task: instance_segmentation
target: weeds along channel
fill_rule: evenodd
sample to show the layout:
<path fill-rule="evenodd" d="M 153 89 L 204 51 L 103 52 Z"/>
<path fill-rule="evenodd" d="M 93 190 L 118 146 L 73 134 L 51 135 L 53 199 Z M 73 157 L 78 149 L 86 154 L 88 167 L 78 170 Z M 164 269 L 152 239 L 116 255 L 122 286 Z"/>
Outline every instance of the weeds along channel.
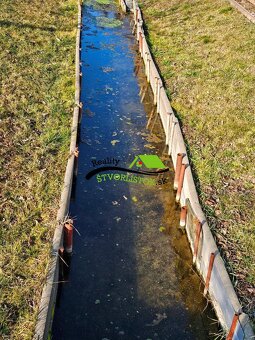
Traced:
<path fill-rule="evenodd" d="M 54 229 L 63 177 L 69 151 L 70 131 L 74 98 L 74 76 L 75 40 L 77 21 L 77 0 L 54 0 L 11 1 L 7 0 L 0 3 L 1 75 L 0 110 L 1 119 L 0 124 L 1 155 L 0 159 L 1 193 L 0 214 L 1 218 L 0 243 L 0 339 L 32 339 L 37 311 L 45 278 Z"/>

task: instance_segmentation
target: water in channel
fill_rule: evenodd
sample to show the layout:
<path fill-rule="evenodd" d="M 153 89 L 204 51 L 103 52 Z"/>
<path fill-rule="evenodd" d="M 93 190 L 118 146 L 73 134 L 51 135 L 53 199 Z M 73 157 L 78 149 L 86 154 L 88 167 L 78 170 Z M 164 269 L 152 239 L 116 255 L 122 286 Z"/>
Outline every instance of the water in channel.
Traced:
<path fill-rule="evenodd" d="M 137 55 L 135 39 L 131 32 L 130 19 L 121 15 L 117 3 L 104 4 L 108 1 L 86 1 L 83 8 L 83 22 L 81 59 L 82 63 L 82 90 L 83 114 L 80 127 L 79 146 L 79 156 L 77 174 L 73 187 L 70 215 L 75 219 L 75 226 L 79 232 L 74 234 L 74 250 L 63 281 L 60 285 L 52 329 L 52 340 L 71 340 L 86 339 L 90 340 L 139 339 L 214 339 L 217 327 L 211 307 L 202 296 L 200 279 L 192 267 L 192 259 L 186 235 L 178 229 L 179 221 L 179 209 L 175 204 L 175 194 L 172 189 L 173 185 L 173 169 L 167 156 L 164 152 L 164 137 L 159 119 L 154 124 L 152 133 L 146 127 L 149 113 L 154 105 L 149 90 L 142 104 L 139 94 L 141 86 L 146 84 L 141 61 Z M 140 155 L 158 155 L 165 165 L 170 166 L 170 171 L 149 181 L 149 176 L 130 174 L 116 170 L 110 170 L 99 173 L 88 180 L 85 177 L 88 172 L 107 163 L 112 166 L 129 167 L 135 157 Z M 136 65 L 141 65 L 137 76 L 134 71 Z M 136 162 L 134 168 L 139 169 Z M 141 182 L 146 178 L 147 182 Z"/>

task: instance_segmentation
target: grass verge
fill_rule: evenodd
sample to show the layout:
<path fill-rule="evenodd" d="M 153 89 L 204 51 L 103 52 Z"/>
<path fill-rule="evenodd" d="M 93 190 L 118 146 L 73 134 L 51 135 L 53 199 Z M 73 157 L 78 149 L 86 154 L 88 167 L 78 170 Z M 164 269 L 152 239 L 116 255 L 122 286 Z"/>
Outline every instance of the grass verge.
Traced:
<path fill-rule="evenodd" d="M 209 223 L 227 266 L 228 270 L 244 309 L 254 321 L 255 295 L 255 215 L 254 211 L 255 197 L 254 147 L 255 131 L 255 26 L 229 5 L 229 1 L 219 0 L 212 1 L 208 0 L 187 1 L 183 0 L 141 0 L 140 3 L 147 27 L 148 38 L 154 57 L 160 68 L 172 105 L 180 119 L 190 156 L 200 198 Z"/>
<path fill-rule="evenodd" d="M 0 0 L 0 38 L 1 44 L 0 57 L 1 61 L 0 70 L 1 83 L 0 98 L 0 128 L 1 148 L 0 167 L 1 189 L 0 218 L 1 222 L 0 241 L 0 337 L 4 339 L 32 339 L 42 288 L 44 283 L 60 194 L 69 149 L 70 131 L 74 100 L 74 76 L 75 42 L 77 19 L 77 0 Z"/>

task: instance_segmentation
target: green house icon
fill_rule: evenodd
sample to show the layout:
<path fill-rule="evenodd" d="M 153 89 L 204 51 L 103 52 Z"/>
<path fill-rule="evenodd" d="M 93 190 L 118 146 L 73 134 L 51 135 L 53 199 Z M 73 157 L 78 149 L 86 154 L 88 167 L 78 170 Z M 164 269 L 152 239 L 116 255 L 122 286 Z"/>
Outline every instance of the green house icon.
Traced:
<path fill-rule="evenodd" d="M 138 157 L 137 155 L 131 164 L 130 164 L 129 168 L 132 168 L 135 164 L 137 167 L 141 167 L 144 165 L 146 168 L 151 169 L 165 169 L 166 167 L 157 155 L 138 155 Z"/>

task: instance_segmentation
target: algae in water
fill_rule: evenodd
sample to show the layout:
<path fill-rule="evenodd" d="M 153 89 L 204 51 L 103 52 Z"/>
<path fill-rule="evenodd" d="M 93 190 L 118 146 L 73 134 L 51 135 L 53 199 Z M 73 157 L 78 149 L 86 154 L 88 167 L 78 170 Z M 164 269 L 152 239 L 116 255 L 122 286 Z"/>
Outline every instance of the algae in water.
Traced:
<path fill-rule="evenodd" d="M 113 1 L 111 0 L 96 0 L 97 3 L 103 5 L 109 5 L 113 3 Z"/>
<path fill-rule="evenodd" d="M 85 4 L 88 6 L 94 6 L 92 7 L 96 10 L 102 10 L 108 8 L 110 7 L 108 6 L 114 5 L 115 1 L 113 0 L 85 0 Z"/>
<path fill-rule="evenodd" d="M 114 28 L 118 27 L 122 25 L 122 22 L 120 20 L 112 18 L 102 17 L 97 17 L 97 24 L 99 27 Z"/>

